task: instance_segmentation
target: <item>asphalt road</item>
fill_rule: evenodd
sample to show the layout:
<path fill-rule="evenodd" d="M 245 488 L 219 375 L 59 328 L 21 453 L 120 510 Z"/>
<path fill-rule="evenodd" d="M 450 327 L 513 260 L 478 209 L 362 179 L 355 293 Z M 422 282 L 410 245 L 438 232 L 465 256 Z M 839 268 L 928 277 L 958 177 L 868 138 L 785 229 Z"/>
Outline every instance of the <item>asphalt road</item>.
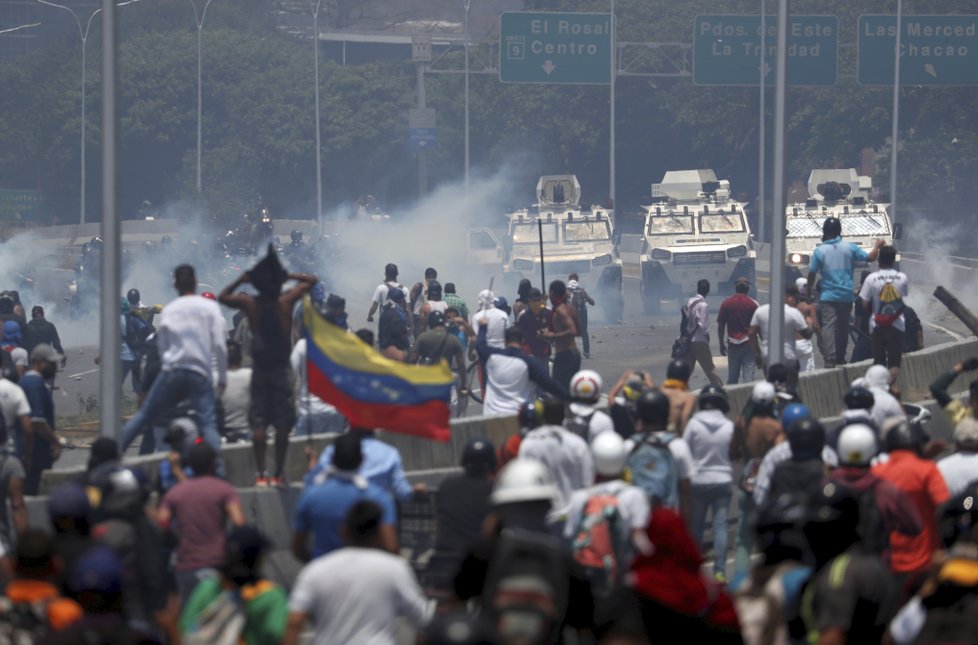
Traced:
<path fill-rule="evenodd" d="M 678 334 L 679 318 L 679 303 L 663 303 L 664 314 L 649 316 L 643 314 L 637 280 L 625 279 L 625 320 L 617 325 L 593 322 L 600 317 L 593 313 L 589 332 L 591 339 L 591 358 L 583 361 L 583 367 L 593 369 L 602 376 L 607 390 L 615 383 L 625 369 L 639 369 L 650 372 L 656 381 L 663 379 L 672 344 Z M 56 381 L 55 404 L 60 428 L 82 418 L 97 419 L 100 369 L 94 362 L 98 347 L 84 343 L 77 346 L 66 346 L 67 367 L 59 372 Z M 963 325 L 929 294 L 932 288 L 925 285 L 913 289 L 910 301 L 925 322 L 925 343 L 929 345 L 946 342 L 969 335 Z M 357 304 L 367 299 L 348 298 L 349 318 L 354 329 L 363 321 L 366 326 L 366 308 Z M 83 450 L 67 450 L 57 466 L 62 467 L 83 463 L 88 452 Z M 135 403 L 130 382 L 123 383 L 124 403 L 131 413 Z M 699 388 L 707 383 L 706 375 L 697 367 L 690 382 L 692 388 Z M 726 380 L 726 359 L 716 355 L 714 359 L 722 379 Z M 715 313 L 722 299 L 710 297 L 711 310 Z M 471 403 L 466 414 L 479 414 L 481 406 Z M 92 440 L 83 436 L 75 439 L 83 446 Z M 761 298 L 766 299 L 763 282 Z M 716 351 L 715 333 L 711 343 Z M 93 339 L 98 329 L 92 329 L 91 334 Z"/>

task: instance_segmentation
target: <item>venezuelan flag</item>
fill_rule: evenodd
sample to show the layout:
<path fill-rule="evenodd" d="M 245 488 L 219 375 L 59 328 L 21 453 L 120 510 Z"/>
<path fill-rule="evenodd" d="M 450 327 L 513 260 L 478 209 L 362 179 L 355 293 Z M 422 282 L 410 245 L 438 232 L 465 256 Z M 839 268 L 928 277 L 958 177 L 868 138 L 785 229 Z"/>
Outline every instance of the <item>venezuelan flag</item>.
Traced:
<path fill-rule="evenodd" d="M 307 343 L 307 367 L 309 391 L 335 407 L 347 418 L 352 426 L 381 429 L 442 441 L 450 440 L 449 405 L 453 374 L 445 360 L 434 366 L 409 365 L 388 359 L 354 335 L 325 320 L 306 297 L 303 309 Z"/>

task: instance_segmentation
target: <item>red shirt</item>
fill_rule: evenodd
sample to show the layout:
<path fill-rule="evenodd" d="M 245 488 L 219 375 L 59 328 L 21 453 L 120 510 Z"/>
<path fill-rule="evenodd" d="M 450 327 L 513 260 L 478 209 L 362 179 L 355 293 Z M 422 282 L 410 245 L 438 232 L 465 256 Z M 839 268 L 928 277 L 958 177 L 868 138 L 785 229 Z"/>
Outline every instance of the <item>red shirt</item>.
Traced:
<path fill-rule="evenodd" d="M 717 318 L 717 323 L 726 325 L 726 333 L 731 343 L 737 345 L 747 342 L 750 323 L 754 312 L 759 306 L 757 302 L 745 294 L 737 293 L 722 301 Z"/>
<path fill-rule="evenodd" d="M 930 564 L 933 553 L 941 547 L 937 530 L 936 513 L 938 507 L 949 499 L 949 493 L 942 475 L 934 462 L 922 459 L 908 450 L 898 450 L 891 453 L 888 462 L 873 467 L 872 472 L 881 478 L 890 481 L 909 498 L 922 521 L 923 529 L 918 536 L 910 536 L 895 532 L 890 535 L 892 570 L 897 573 L 917 571 L 927 568 Z"/>

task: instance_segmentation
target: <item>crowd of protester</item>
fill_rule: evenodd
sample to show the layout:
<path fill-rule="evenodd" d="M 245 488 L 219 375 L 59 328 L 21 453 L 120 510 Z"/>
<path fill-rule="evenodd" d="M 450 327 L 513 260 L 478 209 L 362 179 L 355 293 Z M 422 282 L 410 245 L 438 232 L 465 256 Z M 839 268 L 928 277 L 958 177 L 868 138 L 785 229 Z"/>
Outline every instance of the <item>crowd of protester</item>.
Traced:
<path fill-rule="evenodd" d="M 594 370 L 582 370 L 576 297 L 560 279 L 549 285 L 550 308 L 537 289 L 524 288 L 513 306 L 486 290 L 471 313 L 450 282 L 443 290 L 433 268 L 410 290 L 397 283 L 397 266 L 388 265 L 367 320 L 380 311 L 379 329 L 354 332 L 386 357 L 423 364 L 453 361 L 462 387 L 483 387 L 486 413 L 517 416 L 521 430 L 496 447 L 487 437 L 473 438 L 462 449 L 460 469 L 432 489 L 408 481 L 399 452 L 369 428 L 354 426 L 308 389 L 304 369 L 310 340 L 303 337 L 301 309 L 307 301 L 331 324 L 349 329 L 343 297 L 326 293 L 313 275 L 287 272 L 272 254 L 218 294 L 199 294 L 194 269 L 184 264 L 173 273 L 178 298 L 161 309 L 144 307 L 131 292 L 123 309 L 124 339 L 141 406 L 122 431 L 122 440 L 98 439 L 83 474 L 49 491 L 46 522 L 28 521 L 23 495 L 35 493 L 59 448 L 48 384 L 64 354 L 46 342 L 32 347 L 28 372 L 4 368 L 0 391 L 3 414 L 0 492 L 10 511 L 1 522 L 0 643 L 399 643 L 416 638 L 425 643 L 878 643 L 958 643 L 978 640 L 978 554 L 978 379 L 963 402 L 948 393 L 958 375 L 978 369 L 977 357 L 936 378 L 931 391 L 954 426 L 953 445 L 929 437 L 925 422 L 903 408 L 890 365 L 876 364 L 845 393 L 838 421 L 824 425 L 801 400 L 791 367 L 769 363 L 743 409 L 734 409 L 718 378 L 697 392 L 689 389 L 693 362 L 676 358 L 662 375 L 630 369 L 609 389 Z M 257 487 L 284 486 L 288 438 L 291 432 L 335 434 L 321 454 L 311 450 L 292 520 L 290 552 L 302 567 L 286 589 L 269 574 L 269 540 L 249 519 L 237 490 L 223 478 L 222 445 L 240 434 L 253 439 Z M 403 557 L 400 541 L 405 503 L 430 498 L 436 526 L 432 552 L 422 561 Z M 123 462 L 122 452 L 141 436 L 142 445 L 167 454 L 155 473 Z M 757 317 L 727 313 L 724 323 L 741 329 L 735 344 L 757 343 Z M 479 361 L 478 383 L 464 381 L 466 353 Z M 229 340 L 219 303 L 239 311 Z M 697 326 L 706 319 L 693 305 L 689 319 Z M 690 356 L 714 375 L 699 349 Z M 275 445 L 271 469 L 265 455 L 270 439 Z"/>

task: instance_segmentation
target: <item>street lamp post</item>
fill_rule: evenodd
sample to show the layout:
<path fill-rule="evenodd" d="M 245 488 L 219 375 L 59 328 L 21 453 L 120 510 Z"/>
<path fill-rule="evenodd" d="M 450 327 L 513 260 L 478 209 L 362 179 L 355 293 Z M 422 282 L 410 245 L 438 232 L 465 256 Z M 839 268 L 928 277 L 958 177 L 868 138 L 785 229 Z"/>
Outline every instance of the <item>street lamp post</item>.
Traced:
<path fill-rule="evenodd" d="M 464 186 L 466 196 L 469 190 L 470 160 L 469 144 L 470 140 L 469 127 L 469 13 L 471 0 L 464 0 L 464 7 L 465 11 L 464 16 Z"/>
<path fill-rule="evenodd" d="M 891 221 L 895 224 L 897 220 L 896 210 L 897 206 L 897 180 L 899 125 L 899 108 L 900 86 L 902 19 L 902 0 L 897 0 L 896 19 L 896 28 L 894 58 L 894 80 L 892 100 L 891 145 L 890 174 L 890 211 Z"/>
<path fill-rule="evenodd" d="M 201 35 L 207 10 L 212 0 L 206 0 L 202 11 L 198 12 L 197 7 L 197 0 L 190 0 L 194 10 L 196 26 L 197 26 L 197 153 L 196 176 L 196 186 L 198 197 L 202 192 L 202 177 L 201 173 L 202 143 L 202 92 L 201 69 Z"/>
<path fill-rule="evenodd" d="M 323 212 L 321 155 L 320 108 L 319 50 L 318 41 L 319 34 L 318 21 L 322 0 L 316 0 L 315 4 L 310 0 L 310 6 L 312 10 L 314 31 L 313 35 L 314 53 L 315 91 L 315 129 L 316 151 L 316 182 L 317 204 L 317 221 L 322 220 Z"/>
<path fill-rule="evenodd" d="M 81 127 L 80 150 L 80 224 L 86 224 L 86 67 L 87 41 L 93 20 L 102 10 L 101 6 L 94 10 L 90 15 L 84 27 L 78 14 L 68 6 L 57 4 L 48 0 L 36 0 L 41 4 L 65 10 L 71 13 L 75 20 L 78 28 L 82 46 L 81 69 Z M 142 0 L 130 0 L 115 4 L 117 7 L 135 3 Z"/>

